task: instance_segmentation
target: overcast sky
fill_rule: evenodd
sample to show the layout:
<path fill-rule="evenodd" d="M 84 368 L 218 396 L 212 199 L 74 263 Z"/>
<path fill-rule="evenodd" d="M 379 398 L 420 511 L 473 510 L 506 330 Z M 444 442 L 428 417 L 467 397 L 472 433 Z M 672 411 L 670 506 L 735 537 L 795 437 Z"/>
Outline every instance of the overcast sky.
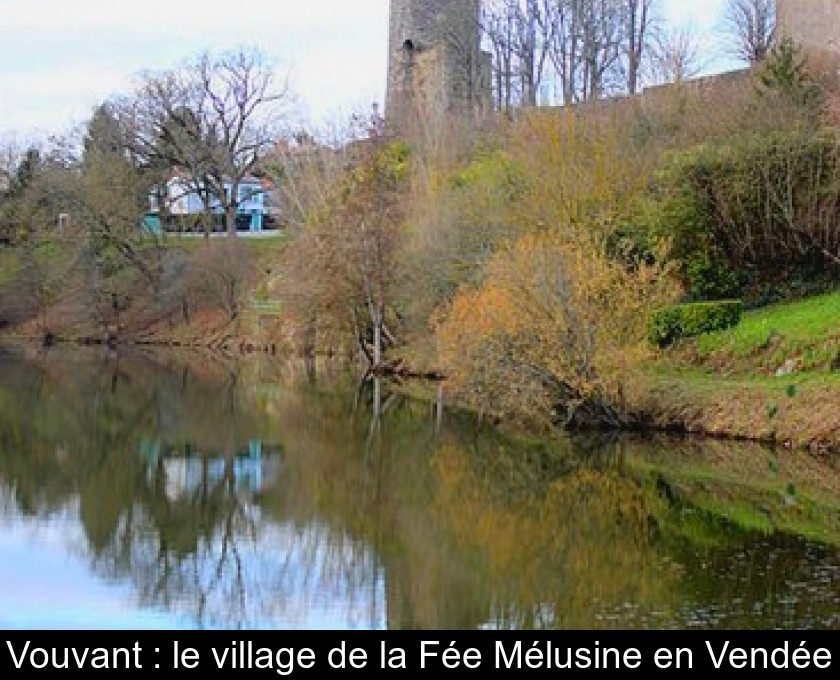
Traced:
<path fill-rule="evenodd" d="M 388 0 L 249 0 L 242 2 L 203 0 L 0 0 L 0 136 L 25 140 L 49 133 L 62 133 L 89 117 L 93 106 L 113 95 L 130 91 L 133 76 L 142 71 L 168 68 L 207 49 L 215 51 L 253 45 L 274 59 L 278 73 L 290 73 L 300 104 L 300 116 L 319 123 L 365 109 L 383 100 L 386 65 Z M 719 17 L 724 0 L 661 0 L 671 23 L 688 25 L 706 40 L 710 68 L 714 68 L 715 36 L 719 31 Z"/>

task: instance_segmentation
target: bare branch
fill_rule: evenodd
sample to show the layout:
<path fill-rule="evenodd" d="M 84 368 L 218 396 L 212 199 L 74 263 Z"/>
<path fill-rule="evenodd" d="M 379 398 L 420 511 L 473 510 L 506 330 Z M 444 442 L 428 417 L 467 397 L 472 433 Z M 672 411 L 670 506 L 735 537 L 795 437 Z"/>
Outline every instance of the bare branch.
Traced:
<path fill-rule="evenodd" d="M 776 30 L 776 23 L 775 0 L 728 0 L 725 12 L 725 22 L 727 30 L 732 39 L 731 52 L 746 63 L 752 65 L 764 60 L 768 55 L 772 47 Z"/>

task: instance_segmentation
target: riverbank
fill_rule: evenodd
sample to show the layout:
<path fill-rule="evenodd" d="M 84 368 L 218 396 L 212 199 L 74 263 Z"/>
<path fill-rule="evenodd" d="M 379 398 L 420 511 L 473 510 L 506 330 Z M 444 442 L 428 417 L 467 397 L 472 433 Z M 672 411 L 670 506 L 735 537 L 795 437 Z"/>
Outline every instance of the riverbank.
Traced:
<path fill-rule="evenodd" d="M 144 325 L 128 324 L 112 327 L 106 332 L 87 323 L 62 329 L 46 338 L 34 322 L 0 331 L 0 343 L 15 346 L 49 345 L 108 346 L 116 349 L 129 346 L 183 349 L 225 356 L 236 354 L 264 354 L 289 356 L 289 339 L 284 335 L 279 322 L 274 316 L 265 316 L 247 308 L 238 320 L 232 321 L 222 312 L 215 310 L 202 311 L 191 318 L 189 323 L 172 323 L 167 319 Z"/>
<path fill-rule="evenodd" d="M 685 341 L 671 349 L 653 354 L 639 372 L 626 382 L 626 405 L 634 421 L 645 430 L 692 434 L 723 440 L 752 441 L 783 448 L 808 450 L 820 454 L 840 452 L 840 359 L 840 291 L 798 301 L 775 305 L 747 313 L 736 328 Z M 434 351 L 429 343 L 417 343 L 405 352 L 404 361 L 425 371 L 434 369 Z M 412 392 L 430 399 L 436 398 L 436 391 L 413 388 Z"/>
<path fill-rule="evenodd" d="M 279 284 L 274 270 L 288 244 L 288 233 L 265 236 L 207 239 L 182 235 L 167 237 L 160 245 L 158 286 L 152 291 L 148 280 L 132 272 L 124 272 L 113 284 L 113 289 L 99 294 L 83 293 L 85 283 L 72 268 L 73 250 L 65 244 L 51 244 L 42 247 L 56 268 L 67 272 L 60 286 L 54 280 L 41 291 L 32 291 L 26 282 L 41 270 L 28 276 L 24 270 L 25 254 L 16 248 L 0 248 L 0 341 L 16 344 L 144 345 L 193 348 L 223 353 L 265 351 L 281 352 L 279 345 L 291 341 L 283 329 L 280 304 L 272 287 Z"/>
<path fill-rule="evenodd" d="M 754 440 L 777 445 L 823 452 L 837 452 L 840 448 L 840 337 L 840 291 L 793 302 L 775 305 L 747 313 L 737 327 L 690 340 L 656 357 L 632 390 L 633 407 L 646 425 L 719 437 Z"/>
<path fill-rule="evenodd" d="M 840 292 L 748 313 L 737 328 L 687 341 L 669 351 L 653 355 L 642 371 L 627 383 L 627 407 L 636 423 L 646 430 L 696 434 L 717 439 L 754 441 L 790 449 L 804 449 L 820 453 L 840 453 L 840 375 L 837 371 L 837 353 L 840 346 Z M 197 314 L 189 323 L 165 321 L 143 327 L 123 328 L 126 334 L 115 338 L 116 343 L 182 348 L 230 354 L 265 354 L 282 358 L 294 355 L 294 339 L 285 333 L 281 315 L 262 306 L 246 308 L 234 323 L 219 311 Z M 399 364 L 417 375 L 437 375 L 434 350 L 428 339 L 411 344 L 398 358 Z M 18 343 L 42 342 L 34 326 L 23 326 L 4 333 L 5 339 Z M 86 344 L 103 341 L 90 329 L 77 328 L 56 340 Z M 411 382 L 410 393 L 432 401 L 439 397 L 438 383 L 424 387 Z"/>
<path fill-rule="evenodd" d="M 840 449 L 840 413 L 837 408 L 840 398 L 840 376 L 799 375 L 782 378 L 768 377 L 728 377 L 689 370 L 679 371 L 658 371 L 654 369 L 643 376 L 632 389 L 631 401 L 634 412 L 645 427 L 665 431 L 692 433 L 716 438 L 754 441 L 788 448 L 807 449 L 817 453 L 837 453 Z"/>

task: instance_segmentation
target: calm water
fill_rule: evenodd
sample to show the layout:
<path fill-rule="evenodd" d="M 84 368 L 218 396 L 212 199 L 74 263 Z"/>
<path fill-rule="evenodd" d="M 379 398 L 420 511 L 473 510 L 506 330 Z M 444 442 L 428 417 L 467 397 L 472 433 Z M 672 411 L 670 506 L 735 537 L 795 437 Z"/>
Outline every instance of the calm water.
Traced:
<path fill-rule="evenodd" d="M 576 439 L 543 444 L 514 444 L 466 417 L 444 414 L 382 388 L 376 409 L 371 385 L 359 390 L 338 376 L 311 384 L 276 366 L 133 357 L 105 358 L 75 354 L 0 359 L 0 627 L 327 628 L 840 628 L 840 469 L 829 460 L 721 443 Z"/>

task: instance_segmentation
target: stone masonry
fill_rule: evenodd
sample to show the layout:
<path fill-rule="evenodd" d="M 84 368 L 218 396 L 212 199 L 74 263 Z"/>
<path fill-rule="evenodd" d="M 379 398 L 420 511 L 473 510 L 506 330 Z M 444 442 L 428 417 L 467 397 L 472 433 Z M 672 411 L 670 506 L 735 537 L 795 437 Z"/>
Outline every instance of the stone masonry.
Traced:
<path fill-rule="evenodd" d="M 811 54 L 840 54 L 840 0 L 777 0 L 778 35 L 789 37 Z"/>
<path fill-rule="evenodd" d="M 422 134 L 424 129 L 456 116 L 470 115 L 490 103 L 490 57 L 480 49 L 479 0 L 391 0 L 386 118 L 391 131 L 407 137 Z"/>
<path fill-rule="evenodd" d="M 480 0 L 390 0 L 390 23 L 386 118 L 390 131 L 405 137 L 427 136 L 456 118 L 466 119 L 491 106 L 491 55 L 481 50 L 481 34 L 479 24 Z M 840 54 L 840 0 L 776 0 L 778 26 L 777 35 L 791 38 L 811 56 L 827 56 L 832 64 Z M 729 79 L 725 75 L 702 80 L 714 83 Z"/>

